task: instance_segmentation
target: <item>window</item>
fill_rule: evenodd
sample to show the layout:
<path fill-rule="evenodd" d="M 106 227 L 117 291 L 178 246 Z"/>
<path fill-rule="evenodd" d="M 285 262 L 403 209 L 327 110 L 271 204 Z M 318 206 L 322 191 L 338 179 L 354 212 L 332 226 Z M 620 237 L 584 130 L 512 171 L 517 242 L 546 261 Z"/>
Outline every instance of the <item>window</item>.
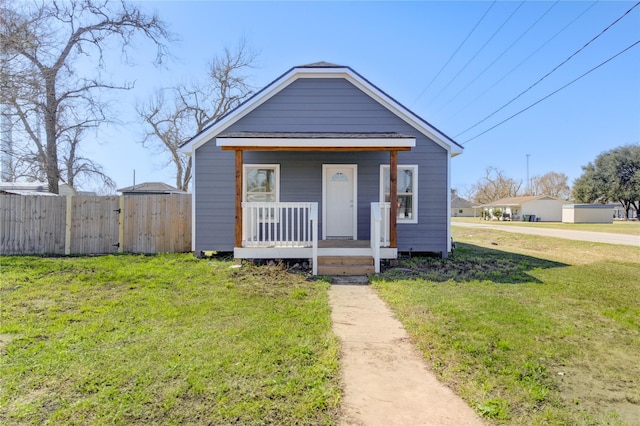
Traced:
<path fill-rule="evenodd" d="M 244 165 L 243 192 L 243 200 L 249 202 L 275 202 L 279 201 L 279 165 L 248 165 Z"/>
<path fill-rule="evenodd" d="M 397 188 L 398 202 L 397 219 L 398 223 L 417 223 L 418 172 L 418 165 L 398 165 L 397 170 Z M 381 171 L 380 198 L 381 202 L 390 202 L 390 169 L 388 165 L 381 165 Z"/>
<path fill-rule="evenodd" d="M 250 202 L 279 202 L 279 185 L 280 187 L 279 177 L 280 165 L 259 165 L 245 164 L 243 167 L 243 201 Z M 265 215 L 271 220 L 275 220 L 275 213 L 276 209 L 258 209 L 260 219 Z"/>

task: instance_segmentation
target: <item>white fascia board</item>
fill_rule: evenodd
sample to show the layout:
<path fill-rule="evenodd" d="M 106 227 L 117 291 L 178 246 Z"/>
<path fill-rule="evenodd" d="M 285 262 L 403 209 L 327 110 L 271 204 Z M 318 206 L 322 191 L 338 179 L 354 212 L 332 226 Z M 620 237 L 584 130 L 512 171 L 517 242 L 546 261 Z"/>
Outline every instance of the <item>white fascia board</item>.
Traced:
<path fill-rule="evenodd" d="M 350 147 L 415 147 L 416 142 L 415 138 L 367 138 L 363 139 L 349 138 L 254 138 L 250 137 L 244 138 L 230 138 L 218 137 L 216 141 L 217 146 L 223 147 L 227 146 L 240 147 L 250 147 L 254 146 L 263 147 Z"/>

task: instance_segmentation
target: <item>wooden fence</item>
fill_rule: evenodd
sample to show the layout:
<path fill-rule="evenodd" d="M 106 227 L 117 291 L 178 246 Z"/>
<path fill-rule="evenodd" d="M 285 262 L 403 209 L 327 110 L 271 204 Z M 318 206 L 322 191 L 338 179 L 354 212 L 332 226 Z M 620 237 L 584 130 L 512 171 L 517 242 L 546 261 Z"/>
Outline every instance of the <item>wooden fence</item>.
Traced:
<path fill-rule="evenodd" d="M 0 195 L 0 255 L 19 254 L 101 254 L 121 252 L 137 253 L 184 252 L 191 251 L 191 194 L 171 194 L 166 195 L 96 196 L 38 196 Z"/>

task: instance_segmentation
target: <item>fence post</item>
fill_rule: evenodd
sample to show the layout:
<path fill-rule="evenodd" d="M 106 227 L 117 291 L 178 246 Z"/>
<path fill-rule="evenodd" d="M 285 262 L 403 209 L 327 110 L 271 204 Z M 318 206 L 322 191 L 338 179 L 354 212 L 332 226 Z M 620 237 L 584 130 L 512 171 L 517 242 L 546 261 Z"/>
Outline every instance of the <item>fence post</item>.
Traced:
<path fill-rule="evenodd" d="M 118 248 L 117 253 L 124 253 L 124 246 L 125 214 L 125 209 L 124 194 L 121 194 L 119 201 L 119 213 L 118 222 L 119 226 L 118 237 Z"/>
<path fill-rule="evenodd" d="M 73 199 L 73 195 L 67 195 L 66 198 L 65 226 L 65 231 L 64 254 L 69 256 L 71 253 L 71 240 L 72 236 L 71 233 L 72 221 Z"/>

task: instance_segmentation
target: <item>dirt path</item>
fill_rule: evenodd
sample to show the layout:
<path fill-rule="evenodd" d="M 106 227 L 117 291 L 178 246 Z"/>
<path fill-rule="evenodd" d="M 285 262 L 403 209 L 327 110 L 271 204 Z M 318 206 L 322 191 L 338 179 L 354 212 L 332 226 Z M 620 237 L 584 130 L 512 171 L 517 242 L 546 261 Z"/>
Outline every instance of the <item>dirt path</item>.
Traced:
<path fill-rule="evenodd" d="M 329 294 L 329 300 L 332 312 L 333 327 L 342 344 L 342 375 L 344 390 L 341 425 L 483 425 L 481 421 L 472 409 L 448 388 L 441 384 L 427 368 L 423 358 L 411 343 L 405 330 L 386 305 L 368 285 L 332 285 Z"/>

